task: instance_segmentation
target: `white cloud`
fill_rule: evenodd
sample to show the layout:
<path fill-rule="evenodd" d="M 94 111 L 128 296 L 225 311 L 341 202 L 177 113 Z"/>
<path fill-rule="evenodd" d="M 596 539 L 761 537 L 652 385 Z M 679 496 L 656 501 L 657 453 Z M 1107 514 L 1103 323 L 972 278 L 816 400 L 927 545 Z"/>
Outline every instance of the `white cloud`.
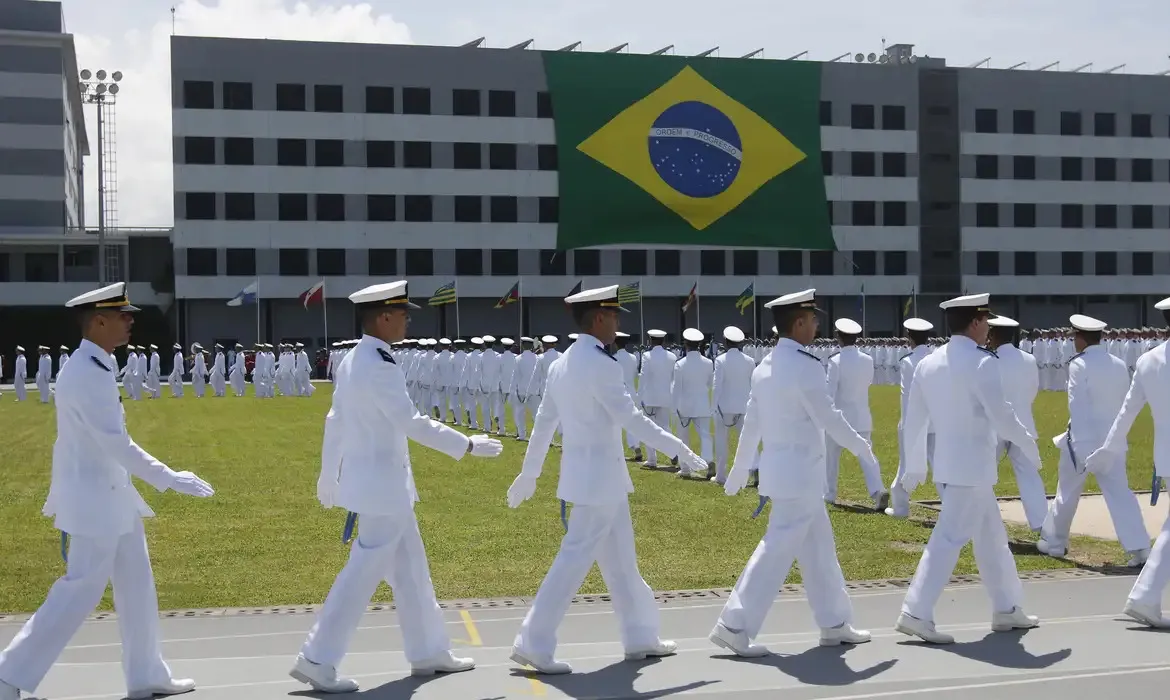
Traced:
<path fill-rule="evenodd" d="M 116 108 L 117 171 L 117 222 L 119 226 L 170 226 L 173 222 L 170 58 L 169 43 L 172 27 L 168 18 L 144 31 L 133 30 L 116 37 L 89 35 L 83 32 L 75 35 L 79 67 L 124 73 Z M 315 8 L 301 2 L 289 7 L 281 0 L 221 0 L 215 5 L 207 5 L 197 0 L 182 0 L 176 3 L 174 33 L 184 35 L 377 43 L 413 43 L 409 29 L 388 14 L 379 14 L 368 3 Z M 87 107 L 87 126 L 93 155 L 86 162 L 86 223 L 92 227 L 97 225 L 97 150 L 96 113 Z"/>

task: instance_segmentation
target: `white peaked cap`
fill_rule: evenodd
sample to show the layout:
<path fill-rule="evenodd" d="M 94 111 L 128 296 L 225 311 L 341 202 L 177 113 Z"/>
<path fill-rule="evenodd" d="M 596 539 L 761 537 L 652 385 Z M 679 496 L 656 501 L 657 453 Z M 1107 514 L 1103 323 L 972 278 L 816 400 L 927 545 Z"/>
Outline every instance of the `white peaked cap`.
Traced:
<path fill-rule="evenodd" d="M 117 282 L 95 290 L 90 291 L 75 297 L 66 302 L 65 307 L 70 308 L 79 308 L 102 309 L 129 312 L 136 312 L 141 309 L 130 304 L 126 294 L 126 284 L 122 282 Z"/>
<path fill-rule="evenodd" d="M 482 345 L 484 344 L 484 340 L 480 337 L 474 337 L 471 339 L 471 343 L 475 345 Z"/>
<path fill-rule="evenodd" d="M 1077 330 L 1089 332 L 1098 332 L 1104 330 L 1107 326 L 1106 322 L 1081 314 L 1075 314 L 1069 317 L 1069 321 L 1073 328 Z"/>
<path fill-rule="evenodd" d="M 688 328 L 683 331 L 682 336 L 684 340 L 691 342 L 701 342 L 704 338 L 704 334 L 696 328 Z"/>
<path fill-rule="evenodd" d="M 574 332 L 575 333 L 570 333 L 567 337 L 572 340 L 576 340 L 579 336 L 579 334 Z"/>
<path fill-rule="evenodd" d="M 656 338 L 663 338 L 667 335 L 666 332 L 658 329 L 651 329 L 646 332 L 649 337 Z"/>
<path fill-rule="evenodd" d="M 23 346 L 17 345 L 15 349 L 16 349 L 17 352 L 24 352 L 24 350 L 25 350 Z"/>
<path fill-rule="evenodd" d="M 964 308 L 969 307 L 973 308 L 988 307 L 989 303 L 989 293 L 978 294 L 966 295 L 950 299 L 940 303 L 939 308 L 941 309 Z"/>
<path fill-rule="evenodd" d="M 455 345 L 458 345 L 465 344 L 465 341 L 461 338 L 456 338 L 456 339 L 452 341 Z"/>
<path fill-rule="evenodd" d="M 996 316 L 996 317 L 988 319 L 988 325 L 995 327 L 1013 327 L 1011 328 L 1019 327 L 1018 321 L 1005 316 Z"/>
<path fill-rule="evenodd" d="M 772 326 L 771 329 L 772 333 L 776 334 L 778 331 L 776 326 Z"/>
<path fill-rule="evenodd" d="M 553 335 L 545 335 L 541 337 L 541 341 L 545 343 L 554 343 L 558 342 L 558 338 Z"/>
<path fill-rule="evenodd" d="M 606 307 L 615 308 L 622 311 L 629 311 L 621 306 L 618 300 L 618 293 L 619 285 L 612 285 L 604 287 L 591 289 L 582 291 L 565 298 L 565 303 L 570 304 L 597 303 L 599 306 Z"/>
<path fill-rule="evenodd" d="M 489 335 L 483 335 L 482 339 L 484 343 L 495 343 L 497 339 L 493 336 Z"/>
<path fill-rule="evenodd" d="M 764 304 L 765 308 L 771 308 L 785 306 L 800 306 L 808 308 L 815 308 L 815 288 L 785 295 L 777 298 Z"/>
<path fill-rule="evenodd" d="M 734 343 L 744 342 L 745 338 L 745 335 L 743 331 L 737 327 L 733 326 L 729 326 L 723 329 L 723 337 L 728 341 Z"/>
<path fill-rule="evenodd" d="M 532 337 L 525 336 L 521 336 L 521 341 L 530 343 L 534 342 Z"/>
<path fill-rule="evenodd" d="M 407 293 L 407 283 L 404 279 L 392 282 L 372 285 L 351 294 L 348 298 L 352 303 L 360 305 L 397 305 L 412 309 L 421 308 L 409 301 Z"/>
<path fill-rule="evenodd" d="M 834 327 L 841 333 L 849 335 L 860 335 L 863 331 L 862 326 L 852 319 L 842 318 L 835 321 Z"/>
<path fill-rule="evenodd" d="M 181 350 L 182 348 L 181 344 L 176 343 L 174 344 L 173 345 L 173 349 L 177 350 Z M 65 349 L 63 345 L 61 349 Z"/>
<path fill-rule="evenodd" d="M 505 337 L 500 339 L 501 344 L 510 346 L 510 345 L 514 344 L 514 340 L 513 339 L 508 337 Z"/>
<path fill-rule="evenodd" d="M 616 337 L 621 338 L 628 338 L 631 336 L 627 333 L 619 331 L 616 332 Z"/>
<path fill-rule="evenodd" d="M 1166 310 L 1170 310 L 1170 297 L 1168 297 L 1155 304 L 1155 309 L 1164 311 Z"/>
<path fill-rule="evenodd" d="M 444 337 L 438 340 L 438 342 L 443 345 L 450 345 L 452 341 L 448 338 Z"/>
<path fill-rule="evenodd" d="M 902 324 L 905 329 L 912 331 L 925 332 L 934 328 L 933 324 L 924 319 L 915 317 L 906 319 Z"/>

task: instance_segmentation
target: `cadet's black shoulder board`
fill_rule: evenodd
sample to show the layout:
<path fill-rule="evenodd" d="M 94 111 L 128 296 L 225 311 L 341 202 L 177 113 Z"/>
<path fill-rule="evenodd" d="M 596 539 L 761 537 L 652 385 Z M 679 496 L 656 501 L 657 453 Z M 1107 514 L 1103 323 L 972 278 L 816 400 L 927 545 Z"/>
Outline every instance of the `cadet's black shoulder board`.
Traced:
<path fill-rule="evenodd" d="M 801 349 L 797 349 L 797 352 L 803 355 L 813 359 L 819 362 L 821 362 L 819 358 L 815 355 L 811 353 Z"/>
<path fill-rule="evenodd" d="M 617 360 L 607 349 L 601 346 L 595 346 L 600 352 L 608 357 L 612 360 L 616 362 Z"/>
<path fill-rule="evenodd" d="M 109 367 L 95 356 L 91 356 L 91 360 L 97 365 L 107 372 L 112 371 Z"/>
<path fill-rule="evenodd" d="M 384 361 L 392 364 L 396 364 L 396 363 L 391 354 L 381 348 L 377 348 L 378 353 Z"/>
<path fill-rule="evenodd" d="M 840 351 L 836 351 L 832 353 L 827 357 L 830 359 L 840 354 Z"/>
<path fill-rule="evenodd" d="M 981 346 L 977 346 L 977 349 L 993 357 L 998 358 L 998 355 L 994 350 Z"/>
<path fill-rule="evenodd" d="M 1074 360 L 1078 359 L 1084 355 L 1084 352 L 1081 352 L 1074 354 L 1069 360 L 1070 363 Z"/>
<path fill-rule="evenodd" d="M 907 353 L 899 358 L 899 362 L 907 358 L 912 357 L 910 356 L 914 353 Z"/>

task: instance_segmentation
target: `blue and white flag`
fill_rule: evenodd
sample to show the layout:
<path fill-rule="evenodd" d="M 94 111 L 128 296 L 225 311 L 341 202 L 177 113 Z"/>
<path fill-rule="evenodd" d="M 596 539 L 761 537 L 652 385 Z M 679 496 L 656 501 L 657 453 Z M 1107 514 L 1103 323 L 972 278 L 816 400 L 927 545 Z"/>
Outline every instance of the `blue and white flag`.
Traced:
<path fill-rule="evenodd" d="M 256 303 L 258 294 L 258 280 L 252 283 L 239 292 L 236 296 L 227 302 L 227 306 L 238 306 Z"/>

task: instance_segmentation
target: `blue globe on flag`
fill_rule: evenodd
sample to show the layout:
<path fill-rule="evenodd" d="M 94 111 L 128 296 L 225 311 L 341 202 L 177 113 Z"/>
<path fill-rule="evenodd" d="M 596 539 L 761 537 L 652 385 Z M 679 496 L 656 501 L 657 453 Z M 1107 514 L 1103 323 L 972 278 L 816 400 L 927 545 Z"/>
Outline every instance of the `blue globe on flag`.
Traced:
<path fill-rule="evenodd" d="M 655 170 L 665 183 L 680 194 L 695 198 L 710 198 L 725 192 L 733 183 L 741 168 L 743 154 L 740 136 L 731 119 L 711 105 L 696 101 L 685 101 L 671 106 L 661 113 L 651 127 L 648 146 L 650 160 Z"/>

